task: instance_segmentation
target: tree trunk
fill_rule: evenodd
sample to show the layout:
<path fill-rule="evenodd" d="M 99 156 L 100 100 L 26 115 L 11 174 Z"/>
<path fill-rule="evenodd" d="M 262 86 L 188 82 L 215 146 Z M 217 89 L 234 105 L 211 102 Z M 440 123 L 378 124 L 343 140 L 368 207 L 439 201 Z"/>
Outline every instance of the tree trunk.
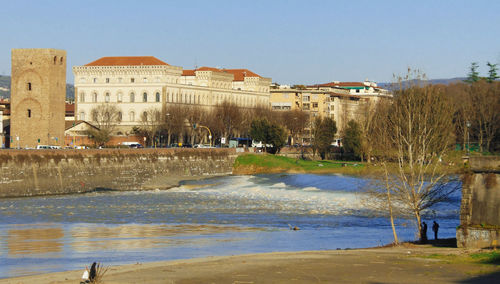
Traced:
<path fill-rule="evenodd" d="M 394 222 L 394 219 L 392 206 L 391 197 L 388 179 L 388 173 L 385 162 L 384 165 L 385 176 L 387 195 L 388 207 L 390 215 L 390 219 L 391 227 L 393 232 L 394 240 L 394 244 L 399 245 L 398 238 Z"/>

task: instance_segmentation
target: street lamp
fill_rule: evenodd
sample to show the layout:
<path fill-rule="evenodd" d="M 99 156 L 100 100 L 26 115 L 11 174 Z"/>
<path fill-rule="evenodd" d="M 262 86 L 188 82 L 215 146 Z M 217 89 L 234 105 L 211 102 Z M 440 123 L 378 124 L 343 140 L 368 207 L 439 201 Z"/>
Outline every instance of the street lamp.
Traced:
<path fill-rule="evenodd" d="M 470 154 L 470 139 L 469 135 L 470 129 L 471 124 L 470 121 L 468 121 L 466 122 L 467 130 L 467 155 L 469 158 Z"/>

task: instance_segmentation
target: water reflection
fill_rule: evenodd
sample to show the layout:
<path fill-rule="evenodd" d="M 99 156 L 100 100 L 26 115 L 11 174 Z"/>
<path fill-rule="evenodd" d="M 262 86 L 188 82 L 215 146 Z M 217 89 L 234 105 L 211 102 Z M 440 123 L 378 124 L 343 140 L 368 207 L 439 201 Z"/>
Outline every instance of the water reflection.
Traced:
<path fill-rule="evenodd" d="M 27 228 L 25 229 L 12 229 L 8 230 L 7 244 L 9 256 L 22 255 L 54 253 L 62 251 L 63 245 L 61 241 L 64 236 L 63 228 Z"/>
<path fill-rule="evenodd" d="M 84 226 L 78 226 L 71 228 L 70 233 L 72 239 L 71 246 L 74 251 L 81 252 L 85 252 L 107 250 L 119 250 L 123 251 L 132 250 L 141 250 L 186 244 L 188 242 L 193 243 L 193 239 L 186 237 L 193 236 L 200 237 L 206 235 L 213 235 L 231 232 L 247 232 L 263 230 L 262 228 L 258 228 L 231 226 L 201 225 L 188 224 L 182 225 L 151 225 L 129 224 L 114 226 L 97 226 L 88 224 Z"/>

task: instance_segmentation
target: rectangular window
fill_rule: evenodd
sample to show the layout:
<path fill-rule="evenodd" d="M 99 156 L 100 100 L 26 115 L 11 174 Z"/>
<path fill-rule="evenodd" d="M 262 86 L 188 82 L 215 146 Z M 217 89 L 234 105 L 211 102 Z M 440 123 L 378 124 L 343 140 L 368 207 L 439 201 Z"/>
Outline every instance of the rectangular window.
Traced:
<path fill-rule="evenodd" d="M 97 78 L 93 78 L 93 83 L 97 83 Z"/>
<path fill-rule="evenodd" d="M 136 82 L 135 81 L 135 78 L 131 78 L 130 81 L 132 83 Z"/>
<path fill-rule="evenodd" d="M 106 83 L 109 83 L 110 81 L 110 79 L 108 78 L 106 78 Z"/>
<path fill-rule="evenodd" d="M 31 109 L 28 109 L 27 112 L 28 118 L 31 118 Z"/>
<path fill-rule="evenodd" d="M 27 86 L 28 91 L 31 91 L 32 90 L 32 86 L 30 81 L 29 83 L 28 81 Z"/>
<path fill-rule="evenodd" d="M 313 103 L 313 108 L 317 108 L 318 107 L 318 103 Z"/>

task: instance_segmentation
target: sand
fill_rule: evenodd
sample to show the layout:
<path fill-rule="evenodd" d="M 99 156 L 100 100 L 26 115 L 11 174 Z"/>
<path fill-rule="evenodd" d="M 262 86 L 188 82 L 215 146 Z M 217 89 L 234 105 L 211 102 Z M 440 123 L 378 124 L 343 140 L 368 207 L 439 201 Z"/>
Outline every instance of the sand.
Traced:
<path fill-rule="evenodd" d="M 462 249 L 433 247 L 429 245 L 419 246 L 409 244 L 401 247 L 395 247 L 351 250 L 315 251 L 258 254 L 218 257 L 210 257 L 194 259 L 115 266 L 109 268 L 102 283 L 245 283 L 500 283 L 500 265 L 480 264 L 461 261 L 448 261 L 428 256 L 436 254 L 447 255 L 460 255 L 468 252 Z M 83 270 L 71 271 L 6 279 L 1 279 L 0 283 L 79 283 Z"/>

